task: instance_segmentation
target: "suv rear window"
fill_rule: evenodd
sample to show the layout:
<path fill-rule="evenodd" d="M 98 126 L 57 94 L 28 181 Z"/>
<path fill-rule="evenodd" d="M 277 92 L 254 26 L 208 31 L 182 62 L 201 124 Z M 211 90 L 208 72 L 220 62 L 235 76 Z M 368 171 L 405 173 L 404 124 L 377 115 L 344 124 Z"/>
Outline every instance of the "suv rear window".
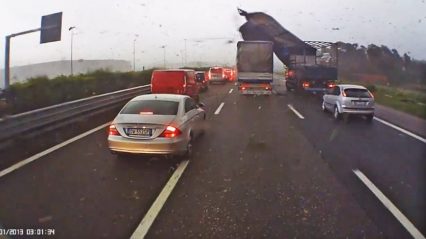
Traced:
<path fill-rule="evenodd" d="M 346 95 L 346 97 L 363 98 L 371 98 L 371 96 L 368 91 L 369 90 L 363 89 L 345 89 L 344 91 Z"/>
<path fill-rule="evenodd" d="M 132 101 L 127 104 L 122 110 L 119 114 L 138 114 L 159 115 L 177 115 L 179 102 L 172 101 L 156 100 L 141 100 L 139 101 Z"/>

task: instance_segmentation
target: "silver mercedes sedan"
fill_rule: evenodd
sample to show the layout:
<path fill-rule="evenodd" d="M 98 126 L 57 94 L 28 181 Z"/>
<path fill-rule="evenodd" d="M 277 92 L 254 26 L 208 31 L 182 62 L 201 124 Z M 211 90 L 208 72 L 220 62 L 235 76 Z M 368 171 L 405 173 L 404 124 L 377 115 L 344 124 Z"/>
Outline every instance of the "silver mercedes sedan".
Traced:
<path fill-rule="evenodd" d="M 357 85 L 341 84 L 342 85 L 337 85 L 327 91 L 323 97 L 322 108 L 323 111 L 329 111 L 333 112 L 333 115 L 336 120 L 340 119 L 342 115 L 356 114 L 357 115 L 365 115 L 368 121 L 372 121 L 374 116 L 375 104 L 374 98 L 371 92 L 366 89 L 365 87 Z"/>
<path fill-rule="evenodd" d="M 165 94 L 149 94 L 135 97 L 126 104 L 113 121 L 109 127 L 108 143 L 110 151 L 114 154 L 121 155 L 123 153 L 146 154 L 179 155 L 190 156 L 192 152 L 192 144 L 194 137 L 202 134 L 204 130 L 203 125 L 206 118 L 206 113 L 202 108 L 203 104 L 197 104 L 191 97 L 183 95 Z"/>

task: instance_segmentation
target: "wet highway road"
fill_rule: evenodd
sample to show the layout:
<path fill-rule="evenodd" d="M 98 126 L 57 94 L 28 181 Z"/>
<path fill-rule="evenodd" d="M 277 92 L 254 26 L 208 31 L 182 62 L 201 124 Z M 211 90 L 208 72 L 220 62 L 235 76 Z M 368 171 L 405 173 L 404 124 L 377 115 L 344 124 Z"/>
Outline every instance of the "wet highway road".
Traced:
<path fill-rule="evenodd" d="M 322 113 L 318 97 L 298 96 L 291 92 L 276 95 L 259 97 L 239 95 L 235 85 L 230 83 L 225 85 L 213 85 L 201 96 L 207 111 L 209 124 L 205 136 L 196 140 L 194 147 L 194 156 L 183 170 L 176 184 L 147 232 L 146 238 L 393 238 L 411 238 L 417 232 L 426 234 L 425 213 L 425 143 L 374 120 L 371 125 L 359 118 L 350 118 L 348 122 L 335 122 L 330 114 Z M 129 238 L 139 226 L 154 202 L 179 167 L 176 160 L 134 157 L 119 159 L 109 153 L 106 142 L 106 129 L 102 128 L 0 178 L 0 224 L 3 229 L 55 229 L 55 238 Z M 386 208 L 387 198 L 404 218 Z M 374 188 L 378 189 L 386 198 L 381 197 Z"/>

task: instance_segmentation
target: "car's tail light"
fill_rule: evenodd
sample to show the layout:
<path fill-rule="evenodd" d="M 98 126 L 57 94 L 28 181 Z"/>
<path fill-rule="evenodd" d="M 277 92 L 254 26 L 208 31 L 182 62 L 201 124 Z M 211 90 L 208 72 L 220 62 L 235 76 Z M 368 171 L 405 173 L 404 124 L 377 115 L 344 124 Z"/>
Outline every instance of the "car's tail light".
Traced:
<path fill-rule="evenodd" d="M 307 82 L 305 82 L 302 84 L 303 88 L 307 88 L 311 85 Z"/>
<path fill-rule="evenodd" d="M 116 135 L 114 136 L 120 135 L 115 125 L 113 124 L 112 123 L 109 127 L 109 133 L 107 134 L 112 135 Z"/>
<path fill-rule="evenodd" d="M 167 126 L 163 133 L 158 137 L 173 138 L 178 136 L 183 133 L 179 130 L 179 129 L 172 126 Z"/>
<path fill-rule="evenodd" d="M 244 87 L 241 87 L 241 90 L 246 90 L 246 87 L 242 86 Z"/>
<path fill-rule="evenodd" d="M 266 86 L 265 89 L 266 90 L 270 90 L 270 87 Z"/>

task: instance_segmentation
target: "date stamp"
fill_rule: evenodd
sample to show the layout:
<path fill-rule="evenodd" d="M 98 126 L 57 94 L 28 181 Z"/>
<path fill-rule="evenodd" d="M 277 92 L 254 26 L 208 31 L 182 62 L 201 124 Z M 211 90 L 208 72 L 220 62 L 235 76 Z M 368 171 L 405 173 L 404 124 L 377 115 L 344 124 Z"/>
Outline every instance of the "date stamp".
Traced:
<path fill-rule="evenodd" d="M 27 229 L 19 228 L 14 228 L 6 229 L 0 228 L 0 236 L 54 236 L 55 234 L 55 229 L 50 229 L 52 228 L 47 229 L 43 228 L 31 228 Z"/>

